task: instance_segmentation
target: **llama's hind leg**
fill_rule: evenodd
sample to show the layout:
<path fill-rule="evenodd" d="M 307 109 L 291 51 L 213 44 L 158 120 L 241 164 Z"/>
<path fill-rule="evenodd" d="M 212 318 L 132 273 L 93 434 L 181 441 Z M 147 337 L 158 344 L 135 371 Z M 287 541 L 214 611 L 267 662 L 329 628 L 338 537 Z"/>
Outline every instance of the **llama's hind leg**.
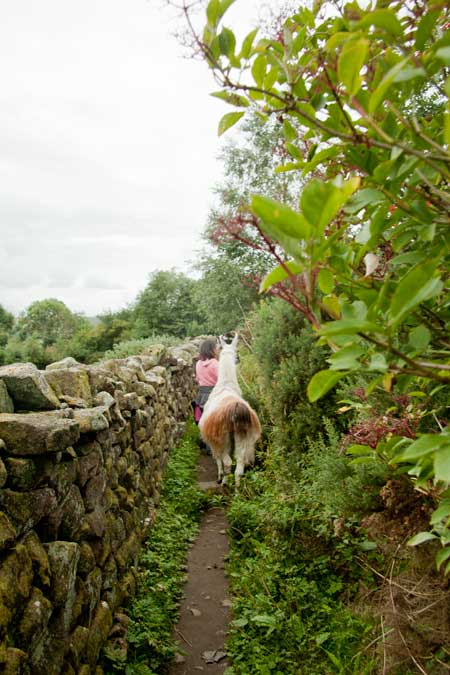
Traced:
<path fill-rule="evenodd" d="M 223 465 L 222 458 L 217 456 L 216 455 L 215 460 L 217 465 L 217 469 L 218 473 L 217 481 L 219 484 L 222 483 L 223 475 Z"/>
<path fill-rule="evenodd" d="M 235 436 L 235 455 L 236 459 L 235 480 L 236 488 L 239 488 L 240 480 L 245 470 L 245 466 L 252 462 L 254 457 L 254 442 L 252 438 L 248 437 L 239 437 Z"/>
<path fill-rule="evenodd" d="M 229 434 L 225 437 L 224 445 L 222 455 L 223 469 L 225 475 L 223 479 L 223 484 L 227 484 L 226 483 L 227 476 L 231 473 L 232 464 L 231 453 L 231 438 Z"/>

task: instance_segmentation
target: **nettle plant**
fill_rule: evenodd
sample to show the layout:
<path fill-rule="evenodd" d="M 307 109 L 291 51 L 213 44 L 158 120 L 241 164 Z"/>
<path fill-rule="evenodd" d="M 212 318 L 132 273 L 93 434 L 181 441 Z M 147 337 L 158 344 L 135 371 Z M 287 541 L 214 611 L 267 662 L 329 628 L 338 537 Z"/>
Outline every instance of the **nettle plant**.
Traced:
<path fill-rule="evenodd" d="M 311 9 L 302 6 L 281 21 L 270 37 L 260 37 L 256 28 L 238 45 L 234 32 L 225 24 L 227 10 L 234 0 L 211 0 L 206 6 L 206 24 L 201 35 L 193 32 L 195 45 L 209 65 L 221 89 L 213 94 L 235 107 L 219 123 L 220 135 L 251 111 L 266 120 L 275 115 L 282 125 L 289 159 L 277 171 L 297 171 L 305 182 L 297 209 L 259 194 L 252 196 L 250 208 L 264 234 L 283 249 L 284 255 L 262 282 L 261 290 L 292 283 L 320 340 L 332 348 L 328 369 L 318 372 L 309 383 L 308 395 L 314 402 L 348 374 L 364 373 L 369 393 L 379 387 L 402 394 L 412 394 L 410 402 L 426 397 L 427 432 L 415 437 L 388 434 L 380 443 L 379 455 L 406 468 L 418 487 L 442 497 L 432 521 L 434 532 L 422 533 L 412 543 L 438 536 L 444 546 L 450 543 L 450 432 L 447 415 L 433 411 L 433 400 L 450 385 L 449 284 L 450 214 L 449 180 L 450 176 L 450 75 L 450 21 L 446 2 L 418 1 L 351 3 L 315 1 Z M 348 449 L 363 462 L 375 451 L 359 444 Z M 450 546 L 440 552 L 439 565 L 450 556 Z M 305 139 L 310 147 L 307 156 L 301 154 Z M 182 8 L 191 23 L 187 1 Z"/>

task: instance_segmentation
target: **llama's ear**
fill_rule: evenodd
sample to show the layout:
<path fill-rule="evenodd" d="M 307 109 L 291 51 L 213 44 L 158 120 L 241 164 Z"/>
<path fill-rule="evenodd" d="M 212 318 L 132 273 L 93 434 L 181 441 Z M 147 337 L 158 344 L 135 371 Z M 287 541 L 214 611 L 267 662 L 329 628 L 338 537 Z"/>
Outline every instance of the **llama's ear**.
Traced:
<path fill-rule="evenodd" d="M 237 347 L 237 343 L 238 343 L 239 336 L 238 332 L 236 332 L 234 337 L 232 341 L 232 345 L 233 347 Z"/>
<path fill-rule="evenodd" d="M 219 342 L 222 349 L 226 344 L 227 344 L 222 335 L 219 336 Z"/>

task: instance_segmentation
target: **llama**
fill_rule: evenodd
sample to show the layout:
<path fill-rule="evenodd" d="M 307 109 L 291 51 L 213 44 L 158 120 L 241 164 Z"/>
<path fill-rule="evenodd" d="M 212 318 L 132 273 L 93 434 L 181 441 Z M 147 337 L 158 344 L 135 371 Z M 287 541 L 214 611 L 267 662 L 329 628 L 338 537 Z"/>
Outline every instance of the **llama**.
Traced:
<path fill-rule="evenodd" d="M 203 439 L 211 448 L 213 456 L 216 461 L 218 470 L 218 482 L 225 482 L 225 476 L 230 473 L 232 464 L 231 455 L 233 442 L 236 462 L 235 477 L 235 484 L 237 488 L 246 466 L 254 461 L 254 447 L 261 434 L 260 423 L 256 413 L 242 397 L 241 390 L 237 381 L 236 368 L 238 334 L 236 333 L 230 345 L 220 337 L 221 350 L 219 362 L 218 380 L 209 397 L 199 423 L 199 428 Z"/>

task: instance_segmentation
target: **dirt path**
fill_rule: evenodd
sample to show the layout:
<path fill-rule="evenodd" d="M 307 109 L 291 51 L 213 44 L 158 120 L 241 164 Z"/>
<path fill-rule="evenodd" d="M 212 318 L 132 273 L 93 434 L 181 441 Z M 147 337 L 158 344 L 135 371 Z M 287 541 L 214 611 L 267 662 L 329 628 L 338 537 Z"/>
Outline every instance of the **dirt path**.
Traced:
<path fill-rule="evenodd" d="M 197 673 L 208 675 L 221 675 L 228 664 L 224 648 L 225 635 L 230 616 L 227 580 L 224 573 L 224 559 L 228 552 L 228 541 L 226 535 L 227 522 L 222 508 L 212 508 L 203 515 L 200 525 L 198 536 L 189 552 L 187 561 L 188 577 L 180 610 L 180 618 L 175 631 L 176 637 L 186 654 L 173 664 L 169 675 L 189 675 Z M 216 489 L 216 467 L 211 457 L 201 455 L 198 470 L 199 485 L 204 489 Z"/>

